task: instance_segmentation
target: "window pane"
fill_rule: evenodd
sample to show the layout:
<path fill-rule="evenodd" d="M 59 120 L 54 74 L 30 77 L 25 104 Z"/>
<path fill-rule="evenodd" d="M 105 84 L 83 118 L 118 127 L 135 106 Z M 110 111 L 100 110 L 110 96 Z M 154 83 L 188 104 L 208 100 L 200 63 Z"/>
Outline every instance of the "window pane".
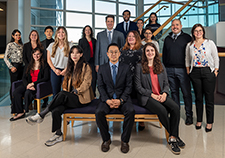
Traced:
<path fill-rule="evenodd" d="M 159 20 L 158 21 L 160 25 L 161 23 L 161 25 L 169 19 L 171 17 L 160 17 L 158 18 Z M 166 24 L 168 25 L 163 28 L 166 29 L 171 26 L 170 22 L 169 24 Z"/>
<path fill-rule="evenodd" d="M 93 26 L 92 25 L 92 15 L 90 14 L 86 14 L 70 13 L 66 13 L 66 26 L 70 26 L 83 27 L 87 25 Z M 76 19 L 78 20 L 75 20 Z"/>
<path fill-rule="evenodd" d="M 198 17 L 196 16 L 190 16 L 189 19 L 189 27 L 193 27 L 195 24 L 200 23 L 198 21 Z"/>
<path fill-rule="evenodd" d="M 74 43 L 78 43 L 79 40 L 82 36 L 82 29 L 77 29 L 67 28 L 68 36 L 68 41 L 72 42 L 71 41 Z"/>
<path fill-rule="evenodd" d="M 170 7 L 170 5 L 160 5 L 160 9 L 162 7 L 164 8 L 162 9 L 157 13 L 159 16 L 166 15 L 167 15 L 167 16 L 171 14 L 171 10 L 172 9 L 168 8 L 162 6 L 166 6 Z"/>
<path fill-rule="evenodd" d="M 159 8 L 159 6 L 155 6 L 154 8 L 149 11 L 149 12 L 145 14 L 146 17 L 150 17 L 149 16 L 152 12 L 156 12 Z M 144 6 L 144 11 L 145 11 L 151 7 L 153 5 L 147 5 L 149 6 Z"/>
<path fill-rule="evenodd" d="M 115 15 L 116 13 L 116 4 L 114 3 L 107 2 L 95 1 L 95 12 L 102 13 L 111 14 Z"/>
<path fill-rule="evenodd" d="M 102 31 L 104 31 L 104 29 L 95 29 L 95 36 L 97 40 L 97 34 Z"/>
<path fill-rule="evenodd" d="M 189 16 L 184 16 L 186 17 L 183 17 L 180 19 L 182 24 L 182 27 L 185 28 L 189 27 Z"/>
<path fill-rule="evenodd" d="M 155 3 L 159 1 L 157 0 L 144 0 L 144 4 L 151 3 Z"/>
<path fill-rule="evenodd" d="M 31 0 L 31 7 L 37 7 L 48 8 L 59 9 L 63 9 L 63 0 Z"/>
<path fill-rule="evenodd" d="M 105 18 L 106 16 L 99 15 L 95 15 L 95 27 L 98 28 L 106 28 Z M 114 25 L 115 27 L 115 24 Z"/>
<path fill-rule="evenodd" d="M 63 12 L 57 11 L 37 10 L 39 9 L 31 9 L 31 25 L 46 25 L 59 26 L 63 26 Z"/>
<path fill-rule="evenodd" d="M 119 0 L 119 2 L 123 2 L 128 3 L 135 4 L 135 0 Z"/>
<path fill-rule="evenodd" d="M 69 10 L 84 11 L 92 12 L 92 0 L 81 0 L 83 1 L 79 0 L 67 0 L 66 3 L 66 9 Z"/>
<path fill-rule="evenodd" d="M 131 12 L 131 16 L 135 16 L 136 18 L 136 11 L 135 6 L 120 4 L 119 5 L 119 13 L 121 16 L 124 10 L 129 10 Z"/>

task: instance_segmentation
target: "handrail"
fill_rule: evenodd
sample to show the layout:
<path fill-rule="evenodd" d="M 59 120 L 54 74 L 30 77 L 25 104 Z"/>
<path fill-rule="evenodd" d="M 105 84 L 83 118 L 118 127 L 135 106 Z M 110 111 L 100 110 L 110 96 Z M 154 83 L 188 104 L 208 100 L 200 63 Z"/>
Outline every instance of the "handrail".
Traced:
<path fill-rule="evenodd" d="M 3 59 L 4 58 L 4 54 L 0 54 L 0 59 Z"/>
<path fill-rule="evenodd" d="M 186 6 L 190 4 L 193 0 L 190 0 L 184 5 L 175 13 L 165 22 L 152 34 L 155 36 L 167 25 L 167 24 L 181 12 Z"/>
<path fill-rule="evenodd" d="M 162 1 L 163 0 L 160 0 L 157 2 L 152 6 L 144 12 L 134 20 L 133 21 L 135 22 L 142 17 L 152 9 Z"/>
<path fill-rule="evenodd" d="M 181 19 L 193 6 L 194 8 L 194 5 L 199 1 L 197 1 L 191 5 L 191 7 L 186 10 L 178 19 Z M 170 30 L 171 26 L 162 34 L 162 36 L 156 41 L 159 41 L 163 36 L 164 35 Z"/>
<path fill-rule="evenodd" d="M 165 7 L 168 8 L 170 7 L 163 5 L 165 6 L 163 6 L 154 13 L 157 13 L 162 9 Z M 144 22 L 145 23 L 149 20 L 149 16 Z"/>

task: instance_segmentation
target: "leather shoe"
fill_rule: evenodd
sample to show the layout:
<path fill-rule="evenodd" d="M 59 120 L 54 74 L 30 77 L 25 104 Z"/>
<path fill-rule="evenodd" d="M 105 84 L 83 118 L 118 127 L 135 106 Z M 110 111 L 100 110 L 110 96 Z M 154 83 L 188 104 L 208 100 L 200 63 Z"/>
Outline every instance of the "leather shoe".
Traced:
<path fill-rule="evenodd" d="M 185 122 L 186 125 L 190 125 L 193 124 L 193 118 L 191 116 L 187 116 Z"/>
<path fill-rule="evenodd" d="M 212 130 L 212 125 L 210 129 L 206 127 L 205 128 L 206 133 L 207 132 L 211 132 Z"/>
<path fill-rule="evenodd" d="M 202 129 L 201 128 L 201 126 L 199 126 L 195 125 L 196 130 Z"/>
<path fill-rule="evenodd" d="M 145 125 L 144 122 L 139 122 L 138 129 L 139 131 L 143 131 L 145 129 Z M 142 125 L 141 126 L 141 124 L 142 124 Z"/>
<path fill-rule="evenodd" d="M 14 117 L 10 118 L 10 121 L 16 121 L 17 120 L 25 117 L 25 112 L 22 116 L 15 118 Z"/>
<path fill-rule="evenodd" d="M 127 153 L 129 150 L 129 144 L 122 141 L 121 142 L 121 152 L 123 153 Z"/>
<path fill-rule="evenodd" d="M 107 141 L 103 142 L 101 146 L 101 150 L 104 152 L 107 152 L 110 148 L 111 140 L 110 139 Z"/>

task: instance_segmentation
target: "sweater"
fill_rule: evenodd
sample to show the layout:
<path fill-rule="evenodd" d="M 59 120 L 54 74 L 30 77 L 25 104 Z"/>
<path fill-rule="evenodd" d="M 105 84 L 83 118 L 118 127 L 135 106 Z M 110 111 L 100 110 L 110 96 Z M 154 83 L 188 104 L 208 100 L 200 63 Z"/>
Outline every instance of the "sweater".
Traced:
<path fill-rule="evenodd" d="M 181 33 L 176 39 L 175 41 L 172 37 L 172 31 L 165 39 L 163 49 L 163 54 L 162 56 L 163 64 L 166 66 L 164 67 L 181 68 L 185 68 L 185 51 L 187 43 L 189 43 L 191 40 L 191 36 L 187 34 L 182 31 L 181 32 Z"/>

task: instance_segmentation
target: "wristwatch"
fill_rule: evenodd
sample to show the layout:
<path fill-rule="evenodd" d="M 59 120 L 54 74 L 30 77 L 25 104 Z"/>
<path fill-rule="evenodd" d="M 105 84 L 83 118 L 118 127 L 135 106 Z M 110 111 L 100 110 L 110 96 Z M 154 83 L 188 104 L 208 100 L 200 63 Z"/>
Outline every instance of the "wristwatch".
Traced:
<path fill-rule="evenodd" d="M 120 104 L 123 105 L 124 103 L 123 99 L 120 98 Z"/>

